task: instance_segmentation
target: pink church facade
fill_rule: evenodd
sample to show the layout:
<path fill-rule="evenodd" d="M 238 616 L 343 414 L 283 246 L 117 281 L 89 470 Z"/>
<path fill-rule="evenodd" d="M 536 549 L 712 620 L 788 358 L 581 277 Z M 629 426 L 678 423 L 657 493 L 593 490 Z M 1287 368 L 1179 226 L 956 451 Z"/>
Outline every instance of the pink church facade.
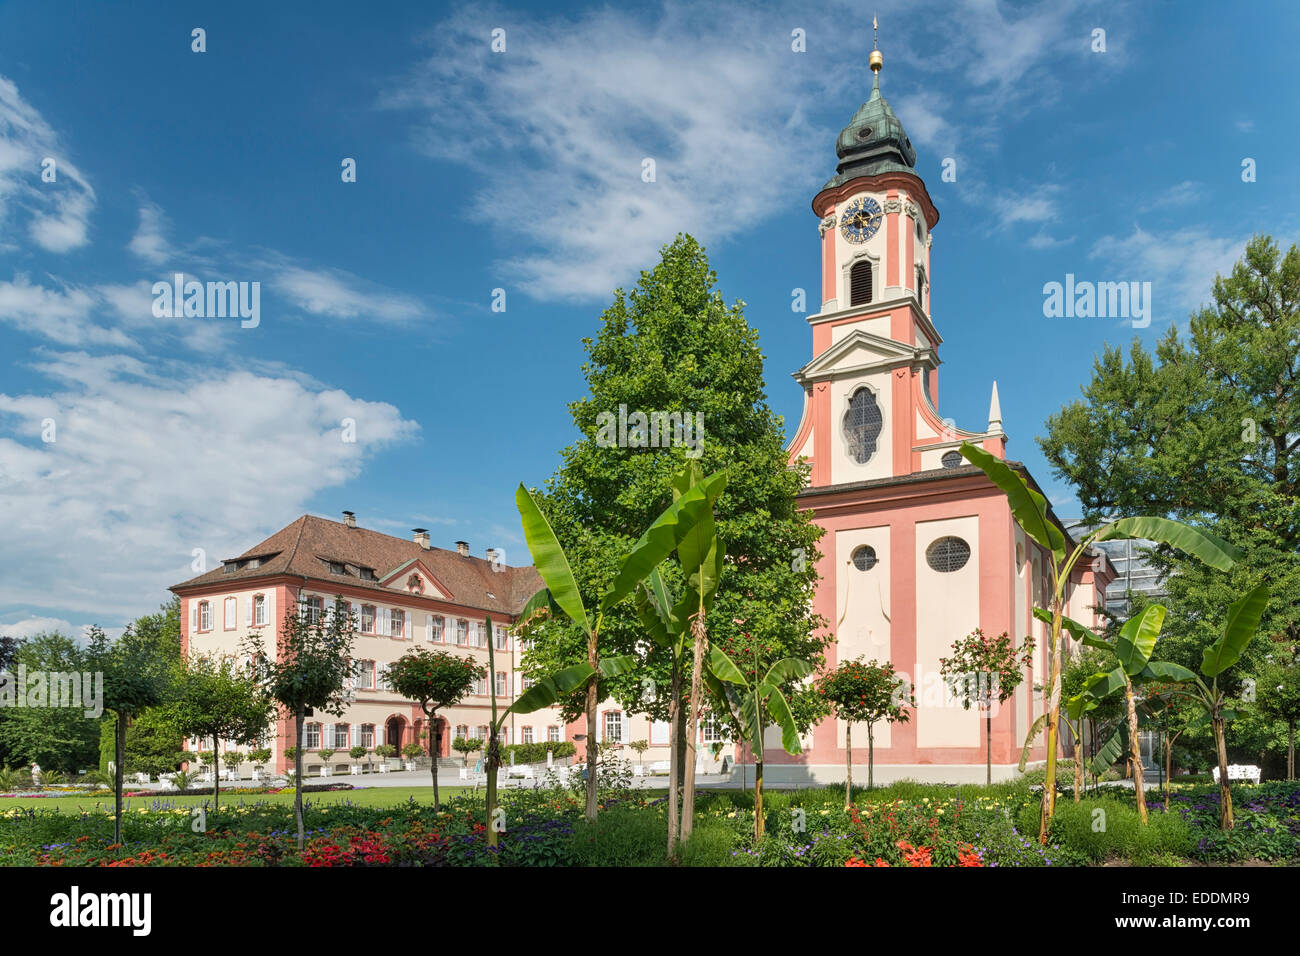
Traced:
<path fill-rule="evenodd" d="M 967 441 L 1005 460 L 1007 445 L 995 382 L 985 426 L 965 429 L 939 411 L 939 352 L 942 341 L 930 311 L 931 249 L 939 213 L 915 169 L 915 154 L 906 133 L 881 95 L 878 72 L 871 96 L 837 138 L 838 173 L 812 200 L 819 221 L 821 308 L 809 317 L 812 359 L 793 375 L 805 392 L 802 420 L 788 448 L 791 463 L 806 459 L 812 472 L 800 502 L 824 530 L 814 611 L 830 623 L 835 642 L 827 649 L 828 666 L 853 658 L 891 662 L 913 684 L 917 702 L 908 722 L 874 727 L 876 780 L 983 781 L 985 770 L 984 718 L 952 697 L 939 675 L 940 657 L 950 654 L 953 641 L 974 631 L 1034 638 L 1035 657 L 1015 695 L 993 712 L 992 757 L 995 779 L 1014 776 L 1027 731 L 1042 710 L 1042 696 L 1033 689 L 1047 681 L 1046 628 L 1031 612 L 1051 595 L 1048 556 L 1015 525 L 1003 494 L 957 451 Z M 791 757 L 773 732 L 764 750 L 771 782 L 826 782 L 844 779 L 846 729 L 842 721 L 828 718 L 804 738 L 804 753 Z M 1066 614 L 1093 624 L 1113 569 L 1099 551 L 1072 578 Z M 853 727 L 854 767 L 867 763 L 867 728 Z M 1041 742 L 1031 752 L 1031 762 L 1046 759 Z"/>

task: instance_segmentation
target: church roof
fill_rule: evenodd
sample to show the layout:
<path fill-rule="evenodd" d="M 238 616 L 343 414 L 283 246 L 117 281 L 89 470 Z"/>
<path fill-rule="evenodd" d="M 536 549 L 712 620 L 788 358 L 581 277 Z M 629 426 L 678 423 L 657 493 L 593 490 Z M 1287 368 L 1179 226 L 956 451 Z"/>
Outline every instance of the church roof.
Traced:
<path fill-rule="evenodd" d="M 831 189 L 855 178 L 889 172 L 915 173 L 916 153 L 901 123 L 880 92 L 878 69 L 874 74 L 871 96 L 857 111 L 849 123 L 839 134 L 835 145 L 838 158 L 837 173 L 822 189 Z"/>

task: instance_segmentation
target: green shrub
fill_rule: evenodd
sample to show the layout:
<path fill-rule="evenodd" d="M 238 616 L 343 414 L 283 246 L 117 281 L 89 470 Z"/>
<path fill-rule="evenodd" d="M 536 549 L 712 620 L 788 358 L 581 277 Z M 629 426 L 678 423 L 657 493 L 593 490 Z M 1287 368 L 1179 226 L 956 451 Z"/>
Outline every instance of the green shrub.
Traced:
<path fill-rule="evenodd" d="M 644 810 L 617 807 L 602 812 L 594 824 L 582 820 L 574 826 L 572 857 L 576 866 L 622 867 L 665 866 L 667 838 L 667 825 L 666 814 Z"/>
<path fill-rule="evenodd" d="M 1084 800 L 1077 804 L 1070 802 L 1058 802 L 1049 837 L 1094 863 L 1120 857 L 1140 865 L 1148 865 L 1148 861 L 1167 855 L 1184 856 L 1191 852 L 1196 842 L 1190 829 L 1178 813 L 1150 812 L 1148 825 L 1143 826 L 1135 808 L 1120 800 L 1102 798 Z"/>
<path fill-rule="evenodd" d="M 682 845 L 680 855 L 681 865 L 695 867 L 717 867 L 734 865 L 733 853 L 738 843 L 737 835 L 734 830 L 721 824 L 709 822 L 697 826 L 689 840 Z"/>

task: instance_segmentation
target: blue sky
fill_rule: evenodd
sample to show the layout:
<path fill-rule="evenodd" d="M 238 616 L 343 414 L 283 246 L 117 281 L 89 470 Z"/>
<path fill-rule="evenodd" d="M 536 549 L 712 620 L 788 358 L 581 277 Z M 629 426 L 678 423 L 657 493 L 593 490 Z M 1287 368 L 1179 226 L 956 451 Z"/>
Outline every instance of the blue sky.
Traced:
<path fill-rule="evenodd" d="M 401 535 L 426 526 L 439 546 L 503 547 L 511 564 L 526 560 L 511 496 L 516 483 L 541 484 L 575 436 L 565 405 L 583 393 L 581 344 L 618 285 L 629 286 L 678 230 L 705 242 L 725 297 L 742 300 L 762 339 L 770 402 L 795 428 L 802 396 L 788 374 L 810 358 L 811 335 L 790 294 L 818 285 L 817 221 L 808 203 L 834 171 L 834 137 L 869 93 L 870 8 L 859 4 L 767 5 L 668 3 L 634 14 L 596 5 L 363 5 L 321 2 L 301 5 L 0 4 L 0 523 L 0 631 L 26 635 L 44 627 L 117 626 L 166 599 L 165 586 L 189 577 L 196 547 L 213 562 L 240 552 L 301 514 L 355 510 L 362 525 Z M 1103 344 L 1153 340 L 1207 298 L 1214 272 L 1228 270 L 1254 231 L 1291 243 L 1300 233 L 1294 60 L 1300 15 L 1293 3 L 1255 3 L 1246 17 L 1214 3 L 880 2 L 883 91 L 917 145 L 918 167 L 941 214 L 932 252 L 933 316 L 941 334 L 940 411 L 964 427 L 983 427 L 992 380 L 999 384 L 1010 456 L 1025 461 L 1066 516 L 1077 508 L 1034 445 L 1046 417 L 1077 394 Z M 1151 282 L 1154 321 L 1137 331 L 1125 320 L 1043 317 L 1043 286 L 1070 273 L 1083 280 Z M 154 317 L 150 287 L 178 271 L 194 279 L 261 283 L 261 322 Z M 641 181 L 642 158 L 656 159 L 656 182 Z M 341 182 L 343 159 L 356 160 L 357 182 Z M 356 442 L 341 441 L 342 419 L 356 421 Z M 956 160 L 957 181 L 941 181 L 943 159 Z M 206 30 L 206 52 L 191 50 L 193 28 Z M 494 288 L 506 289 L 506 311 L 491 310 Z M 1243 159 L 1255 160 L 1256 182 L 1242 182 Z M 41 181 L 45 158 L 55 159 L 56 181 Z M 505 52 L 489 48 L 496 28 L 505 30 Z M 793 30 L 805 31 L 806 52 L 792 51 Z"/>

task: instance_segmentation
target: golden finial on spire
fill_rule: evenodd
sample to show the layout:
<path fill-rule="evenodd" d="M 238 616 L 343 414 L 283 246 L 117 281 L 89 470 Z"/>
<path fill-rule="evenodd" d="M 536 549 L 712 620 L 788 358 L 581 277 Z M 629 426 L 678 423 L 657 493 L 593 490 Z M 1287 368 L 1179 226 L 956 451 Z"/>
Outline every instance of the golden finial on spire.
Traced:
<path fill-rule="evenodd" d="M 877 74 L 881 70 L 883 63 L 883 59 L 878 47 L 878 22 L 876 14 L 873 12 L 873 49 L 870 55 L 869 64 L 872 71 Z"/>

